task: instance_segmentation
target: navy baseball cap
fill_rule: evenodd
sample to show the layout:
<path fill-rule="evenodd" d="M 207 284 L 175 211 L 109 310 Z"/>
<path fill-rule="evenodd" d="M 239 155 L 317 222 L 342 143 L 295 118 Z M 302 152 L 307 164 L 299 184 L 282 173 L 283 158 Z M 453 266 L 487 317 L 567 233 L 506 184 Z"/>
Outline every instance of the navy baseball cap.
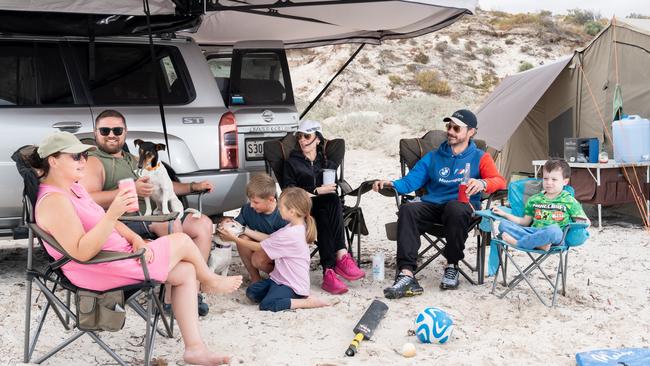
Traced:
<path fill-rule="evenodd" d="M 445 122 L 452 122 L 460 126 L 465 126 L 469 128 L 477 128 L 477 119 L 473 112 L 466 109 L 456 110 L 450 117 L 446 117 L 442 120 Z"/>

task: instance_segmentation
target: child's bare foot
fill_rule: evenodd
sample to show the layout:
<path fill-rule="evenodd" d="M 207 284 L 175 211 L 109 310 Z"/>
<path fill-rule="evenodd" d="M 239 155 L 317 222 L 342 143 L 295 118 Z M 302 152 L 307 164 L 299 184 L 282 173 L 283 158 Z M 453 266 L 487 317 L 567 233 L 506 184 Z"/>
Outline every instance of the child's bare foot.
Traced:
<path fill-rule="evenodd" d="M 229 364 L 230 362 L 230 357 L 218 355 L 212 352 L 211 352 L 207 347 L 203 346 L 195 349 L 187 349 L 185 350 L 183 358 L 186 363 L 194 365 L 203 365 L 207 366 Z"/>
<path fill-rule="evenodd" d="M 536 249 L 547 251 L 550 249 L 551 245 L 552 244 L 547 244 L 545 245 L 541 245 L 543 246 L 536 247 Z"/>
<path fill-rule="evenodd" d="M 201 290 L 207 293 L 216 294 L 224 294 L 233 292 L 239 288 L 242 283 L 242 275 L 234 276 L 221 276 L 215 274 L 210 280 L 203 283 L 201 283 Z"/>
<path fill-rule="evenodd" d="M 338 299 L 335 303 L 326 301 L 326 300 L 316 297 L 313 295 L 303 299 L 291 299 L 291 308 L 294 309 L 304 308 L 302 309 L 314 308 L 325 307 L 333 305 L 338 302 Z"/>
<path fill-rule="evenodd" d="M 501 235 L 502 240 L 511 245 L 516 246 L 517 244 L 517 240 L 504 231 Z"/>

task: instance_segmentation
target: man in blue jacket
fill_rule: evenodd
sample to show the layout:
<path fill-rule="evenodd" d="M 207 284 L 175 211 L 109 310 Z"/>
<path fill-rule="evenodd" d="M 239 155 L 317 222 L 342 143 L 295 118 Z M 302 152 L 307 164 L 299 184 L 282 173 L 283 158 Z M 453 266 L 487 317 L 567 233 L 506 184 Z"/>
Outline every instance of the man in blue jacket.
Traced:
<path fill-rule="evenodd" d="M 477 119 L 471 111 L 463 109 L 444 119 L 447 131 L 447 141 L 441 144 L 438 149 L 425 154 L 405 177 L 395 180 L 378 180 L 372 187 L 376 191 L 385 187 L 393 187 L 402 195 L 425 187 L 426 193 L 422 197 L 420 202 L 413 202 L 402 205 L 398 212 L 397 247 L 397 265 L 398 273 L 393 285 L 383 290 L 385 297 L 391 299 L 422 294 L 423 289 L 414 277 L 418 251 L 420 247 L 420 236 L 435 223 L 444 225 L 446 244 L 443 254 L 448 261 L 440 285 L 440 289 L 454 289 L 458 287 L 459 281 L 458 262 L 464 258 L 464 248 L 473 211 L 480 208 L 480 193 L 484 191 L 490 193 L 505 188 L 505 180 L 501 177 L 491 156 L 478 148 L 471 138 L 476 134 Z M 470 198 L 470 203 L 458 202 L 459 185 L 465 174 L 466 163 L 470 163 L 470 170 L 466 193 Z"/>

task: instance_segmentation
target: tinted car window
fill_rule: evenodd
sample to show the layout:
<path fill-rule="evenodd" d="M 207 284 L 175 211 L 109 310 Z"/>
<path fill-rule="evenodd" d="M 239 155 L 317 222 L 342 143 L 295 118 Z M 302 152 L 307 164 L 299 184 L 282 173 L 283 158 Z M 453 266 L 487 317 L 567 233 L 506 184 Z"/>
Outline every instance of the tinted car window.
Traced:
<path fill-rule="evenodd" d="M 69 81 L 61 56 L 59 46 L 53 43 L 20 42 L 10 41 L 8 42 L 0 42 L 0 107 L 7 106 L 67 105 L 74 102 Z"/>
<path fill-rule="evenodd" d="M 235 75 L 238 75 L 235 80 L 230 81 L 234 83 L 231 89 L 231 104 L 261 105 L 268 104 L 292 104 L 293 100 L 288 75 L 288 66 L 281 61 L 283 59 L 279 53 L 267 51 L 248 51 L 238 56 L 236 51 L 236 57 L 240 57 L 240 63 L 235 67 L 240 67 L 240 70 L 233 70 Z"/>
<path fill-rule="evenodd" d="M 155 46 L 156 62 L 152 64 L 148 45 L 125 44 L 111 44 L 95 43 L 94 54 L 89 55 L 89 48 L 87 44 L 77 44 L 73 46 L 78 59 L 81 63 L 81 68 L 84 78 L 87 82 L 94 104 L 103 105 L 154 105 L 158 103 L 158 96 L 155 77 L 159 77 L 162 87 L 162 98 L 164 103 L 171 104 L 185 104 L 190 102 L 193 96 L 185 66 L 176 48 L 164 46 Z M 90 64 L 91 56 L 94 62 Z"/>

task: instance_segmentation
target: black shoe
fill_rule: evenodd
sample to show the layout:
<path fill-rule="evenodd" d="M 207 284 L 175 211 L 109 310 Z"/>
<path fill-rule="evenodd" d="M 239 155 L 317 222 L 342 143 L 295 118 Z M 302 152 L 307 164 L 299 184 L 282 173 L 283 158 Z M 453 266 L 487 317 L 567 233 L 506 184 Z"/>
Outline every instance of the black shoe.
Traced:
<path fill-rule="evenodd" d="M 459 284 L 459 275 L 460 273 L 457 265 L 448 265 L 445 270 L 443 277 L 440 284 L 440 288 L 444 290 L 451 289 L 456 289 Z"/>
<path fill-rule="evenodd" d="M 419 295 L 423 293 L 423 288 L 419 284 L 415 278 L 404 274 L 399 274 L 396 278 L 392 286 L 384 289 L 384 296 L 389 299 L 397 299 L 405 296 L 409 297 Z"/>
<path fill-rule="evenodd" d="M 209 312 L 209 305 L 203 301 L 203 296 L 200 294 L 198 294 L 198 315 L 202 317 L 207 315 Z"/>

